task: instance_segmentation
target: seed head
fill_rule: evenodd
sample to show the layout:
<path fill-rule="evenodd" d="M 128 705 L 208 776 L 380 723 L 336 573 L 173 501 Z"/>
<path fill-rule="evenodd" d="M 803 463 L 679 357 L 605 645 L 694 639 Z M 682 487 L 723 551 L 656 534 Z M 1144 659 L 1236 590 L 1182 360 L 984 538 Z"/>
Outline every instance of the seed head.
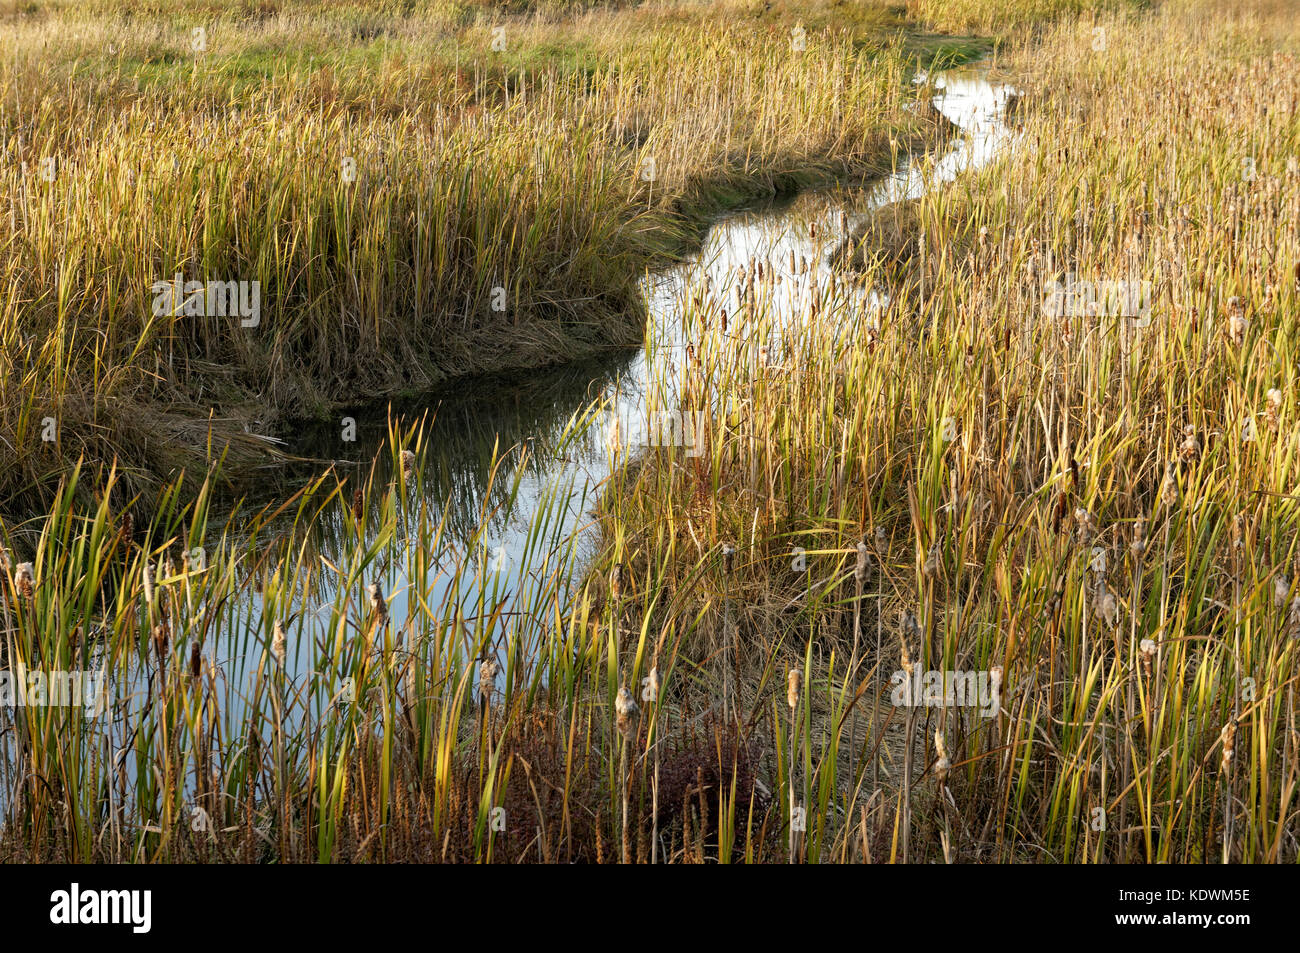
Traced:
<path fill-rule="evenodd" d="M 482 661 L 479 672 L 479 691 L 482 698 L 490 700 L 495 687 L 495 682 L 500 670 L 500 665 L 495 659 L 489 658 Z"/>
<path fill-rule="evenodd" d="M 1150 676 L 1152 672 L 1152 666 L 1157 650 L 1157 643 L 1150 638 L 1141 640 L 1139 647 L 1141 656 L 1141 660 L 1144 671 L 1147 676 Z"/>
<path fill-rule="evenodd" d="M 1233 295 L 1228 302 L 1228 330 L 1229 338 L 1235 346 L 1242 346 L 1248 327 L 1248 323 L 1243 306 L 1239 297 Z"/>
<path fill-rule="evenodd" d="M 928 578 L 933 579 L 939 576 L 942 567 L 941 558 L 941 545 L 936 541 L 929 549 L 923 567 L 923 573 Z"/>
<path fill-rule="evenodd" d="M 868 549 L 864 539 L 857 544 L 857 555 L 854 573 L 856 582 L 860 587 L 866 583 L 868 572 Z"/>
<path fill-rule="evenodd" d="M 14 578 L 15 587 L 23 598 L 31 599 L 33 595 L 35 582 L 34 577 L 34 565 L 29 562 L 22 562 L 16 567 Z"/>
<path fill-rule="evenodd" d="M 408 449 L 403 449 L 400 454 L 403 473 L 405 478 L 410 481 L 415 475 L 417 459 L 415 453 Z"/>
<path fill-rule="evenodd" d="M 1088 541 L 1095 534 L 1095 521 L 1093 515 L 1085 508 L 1079 507 L 1074 510 L 1074 518 L 1078 540 L 1082 543 Z"/>
<path fill-rule="evenodd" d="M 947 753 L 943 737 L 940 729 L 936 727 L 934 734 L 934 738 L 937 756 L 934 768 L 935 777 L 940 786 L 945 785 L 951 768 L 951 763 Z"/>
<path fill-rule="evenodd" d="M 657 666 L 652 666 L 647 675 L 646 684 L 647 693 L 652 701 L 657 699 L 659 695 L 661 687 L 660 677 Z"/>
<path fill-rule="evenodd" d="M 282 670 L 286 667 L 287 653 L 287 638 L 280 620 L 276 620 L 274 627 L 271 649 L 273 654 Z"/>
<path fill-rule="evenodd" d="M 636 723 L 640 710 L 632 694 L 627 687 L 623 685 L 616 696 L 615 707 L 617 718 L 617 729 L 625 739 L 630 739 L 635 731 Z"/>
<path fill-rule="evenodd" d="M 388 608 L 382 592 L 382 587 L 379 580 L 374 580 L 367 589 L 371 607 L 377 618 L 382 621 L 388 619 Z"/>
<path fill-rule="evenodd" d="M 1230 722 L 1224 725 L 1221 731 L 1222 754 L 1221 761 L 1221 769 L 1225 772 L 1230 770 L 1235 751 L 1235 741 L 1236 725 Z"/>
<path fill-rule="evenodd" d="M 152 635 L 155 651 L 157 655 L 160 667 L 164 664 L 168 655 L 170 643 L 170 633 L 167 626 L 164 622 L 160 622 L 154 626 Z"/>
<path fill-rule="evenodd" d="M 1130 543 L 1130 552 L 1135 560 L 1139 559 L 1144 552 L 1146 547 L 1145 528 L 1145 518 L 1139 517 L 1135 522 Z"/>
<path fill-rule="evenodd" d="M 1285 576 L 1280 574 L 1274 578 L 1273 586 L 1274 600 L 1275 607 L 1280 607 L 1286 604 L 1291 587 L 1290 580 Z"/>
<path fill-rule="evenodd" d="M 1166 464 L 1165 472 L 1161 486 L 1160 495 L 1162 501 L 1166 499 L 1172 504 L 1176 504 L 1179 498 L 1179 491 L 1176 466 L 1172 460 Z"/>
<path fill-rule="evenodd" d="M 1271 431 L 1277 432 L 1279 428 L 1280 416 L 1283 400 L 1281 391 L 1275 388 L 1267 391 L 1265 414 L 1266 421 Z"/>
<path fill-rule="evenodd" d="M 792 711 L 797 707 L 799 700 L 802 676 L 800 669 L 791 667 L 788 674 L 787 701 L 788 706 Z"/>
<path fill-rule="evenodd" d="M 901 625 L 903 637 L 907 642 L 921 637 L 921 629 L 917 620 L 913 614 L 909 611 L 904 614 Z"/>
<path fill-rule="evenodd" d="M 1118 619 L 1119 606 L 1116 595 L 1109 590 L 1103 578 L 1098 583 L 1097 590 L 1094 596 L 1092 606 L 1094 615 L 1102 621 L 1106 628 L 1114 628 Z"/>

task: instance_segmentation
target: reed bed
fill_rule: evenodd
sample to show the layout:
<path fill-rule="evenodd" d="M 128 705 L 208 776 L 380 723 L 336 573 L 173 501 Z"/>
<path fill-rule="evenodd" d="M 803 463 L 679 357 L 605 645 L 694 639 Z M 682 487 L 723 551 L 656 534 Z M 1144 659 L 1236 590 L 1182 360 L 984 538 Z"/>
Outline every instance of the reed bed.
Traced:
<path fill-rule="evenodd" d="M 202 473 L 223 450 L 228 478 L 274 458 L 275 442 L 295 417 L 328 418 L 340 402 L 418 392 L 477 372 L 527 369 L 639 343 L 644 320 L 635 286 L 649 263 L 689 248 L 708 214 L 740 199 L 839 175 L 867 175 L 888 162 L 888 139 L 914 133 L 907 79 L 915 60 L 884 13 L 830 25 L 830 4 L 809 4 L 828 24 L 795 27 L 795 18 L 672 3 L 658 10 L 582 6 L 237 4 L 196 13 L 178 5 L 148 11 L 110 3 L 36 5 L 9 15 L 0 46 L 0 220 L 8 225 L 0 265 L 0 325 L 4 330 L 0 499 L 8 510 L 39 511 L 71 464 L 119 465 L 121 490 L 150 498 L 183 467 Z M 156 282 L 242 282 L 258 289 L 260 314 L 236 317 L 190 292 L 161 300 Z"/>
<path fill-rule="evenodd" d="M 740 606 L 733 618 L 715 611 L 690 648 L 698 658 L 737 650 L 746 721 L 779 744 L 786 724 L 784 671 L 802 665 L 814 728 L 803 793 L 835 858 L 920 861 L 1292 861 L 1297 857 L 1295 783 L 1296 524 L 1293 327 L 1299 279 L 1295 21 L 1281 5 L 1234 12 L 1210 3 L 1168 3 L 1150 14 L 1068 18 L 997 62 L 1019 88 L 1017 144 L 991 166 L 878 215 L 844 251 L 891 300 L 884 309 L 828 301 L 786 330 L 771 321 L 761 273 L 701 301 L 690 336 L 698 356 L 669 399 L 711 411 L 707 451 L 698 462 L 653 456 L 615 481 L 601 503 L 608 544 L 642 566 L 690 565 L 690 585 Z M 995 718 L 962 707 L 891 705 L 889 676 L 915 669 L 995 675 L 1003 687 Z M 1130 316 L 1048 307 L 1053 281 L 1149 281 L 1151 310 Z M 738 675 L 715 671 L 719 693 Z"/>
<path fill-rule="evenodd" d="M 793 315 L 777 306 L 790 290 L 754 262 L 732 287 L 691 287 L 679 331 L 690 350 L 652 380 L 645 408 L 701 415 L 694 447 L 627 447 L 611 434 L 612 472 L 583 531 L 568 529 L 559 494 L 543 500 L 526 539 L 528 574 L 497 574 L 491 558 L 493 516 L 516 499 L 528 468 L 497 454 L 481 517 L 455 527 L 425 491 L 426 426 L 396 422 L 366 475 L 327 475 L 247 525 L 222 527 L 205 490 L 169 484 L 144 525 L 132 527 L 111 484 L 88 496 L 68 474 L 39 523 L 10 525 L 3 582 L 6 668 L 102 668 L 116 704 L 96 720 L 73 708 L 18 707 L 0 715 L 0 858 L 34 860 L 625 862 L 1293 862 L 1296 858 L 1296 656 L 1300 626 L 1294 336 L 1300 270 L 1296 22 L 1283 5 L 1177 0 L 1150 10 L 1065 15 L 1002 50 L 992 68 L 1018 86 L 1015 141 L 994 163 L 875 214 L 831 256 L 793 265 L 804 292 Z M 898 704 L 893 681 L 934 671 L 981 673 L 997 688 L 993 707 Z M 1150 308 L 1135 316 L 1046 306 L 1064 281 L 1149 281 Z M 551 440 L 576 447 L 606 416 L 595 404 Z M 342 540 L 326 552 L 312 530 L 325 520 Z"/>

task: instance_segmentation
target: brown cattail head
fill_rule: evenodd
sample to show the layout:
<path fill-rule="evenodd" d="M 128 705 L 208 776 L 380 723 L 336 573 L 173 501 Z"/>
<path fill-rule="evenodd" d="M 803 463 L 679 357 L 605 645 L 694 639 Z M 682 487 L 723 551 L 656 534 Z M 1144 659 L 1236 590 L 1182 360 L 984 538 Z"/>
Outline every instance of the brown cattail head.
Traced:
<path fill-rule="evenodd" d="M 936 779 L 940 786 L 945 785 L 951 768 L 951 764 L 941 730 L 936 726 L 934 733 L 934 739 L 937 757 L 934 767 L 934 772 Z"/>
<path fill-rule="evenodd" d="M 611 569 L 609 579 L 609 590 L 612 599 L 616 601 L 620 599 L 621 593 L 621 565 L 616 563 Z"/>
<path fill-rule="evenodd" d="M 16 567 L 14 575 L 14 585 L 21 597 L 30 600 L 33 596 L 35 583 L 33 563 L 23 562 Z"/>
<path fill-rule="evenodd" d="M 410 480 L 415 476 L 417 459 L 415 453 L 408 449 L 403 449 L 400 455 L 402 470 L 405 479 Z"/>
<path fill-rule="evenodd" d="M 617 718 L 617 728 L 619 732 L 626 740 L 630 740 L 636 730 L 636 721 L 641 711 L 628 687 L 622 686 L 615 699 L 615 707 Z"/>
<path fill-rule="evenodd" d="M 191 677 L 196 680 L 200 677 L 202 656 L 201 651 L 201 644 L 197 639 L 192 642 L 189 661 Z"/>
<path fill-rule="evenodd" d="M 1108 588 L 1104 579 L 1099 579 L 1092 603 L 1092 609 L 1094 614 L 1106 628 L 1114 628 L 1117 622 L 1119 609 L 1118 600 L 1115 594 Z"/>
<path fill-rule="evenodd" d="M 1179 495 L 1179 490 L 1177 478 L 1177 469 L 1173 460 L 1166 463 L 1165 471 L 1160 490 L 1160 496 L 1162 500 L 1167 500 L 1172 504 L 1178 503 Z"/>
<path fill-rule="evenodd" d="M 1243 305 L 1240 298 L 1236 296 L 1231 296 L 1228 301 L 1228 335 L 1234 345 L 1239 346 L 1243 343 L 1248 327 L 1248 323 Z"/>
<path fill-rule="evenodd" d="M 1265 417 L 1267 425 L 1271 431 L 1275 432 L 1279 430 L 1280 417 L 1283 401 L 1283 397 L 1281 391 L 1275 388 L 1268 391 L 1266 397 Z"/>
<path fill-rule="evenodd" d="M 937 578 L 940 574 L 942 567 L 942 549 L 940 543 L 936 542 L 929 548 L 923 567 L 923 572 L 926 578 L 931 579 Z"/>
<path fill-rule="evenodd" d="M 482 661 L 479 672 L 479 687 L 480 699 L 486 704 L 490 702 L 495 686 L 496 679 L 500 669 L 499 663 L 495 659 L 489 658 Z"/>
<path fill-rule="evenodd" d="M 1146 549 L 1145 522 L 1145 517 L 1138 517 L 1134 524 L 1129 548 L 1134 560 L 1140 559 Z"/>
<path fill-rule="evenodd" d="M 648 700 L 653 703 L 658 699 L 661 687 L 660 675 L 657 666 L 651 666 L 646 679 L 646 692 L 643 698 L 648 696 Z"/>
<path fill-rule="evenodd" d="M 920 626 L 914 615 L 909 611 L 904 613 L 900 628 L 900 645 L 901 663 L 906 674 L 910 676 L 913 671 L 913 663 L 910 656 L 909 643 L 915 640 L 919 640 L 922 634 Z"/>
<path fill-rule="evenodd" d="M 789 708 L 793 711 L 797 706 L 799 701 L 802 677 L 802 673 L 800 669 L 793 667 L 789 670 L 787 682 L 787 703 Z"/>
<path fill-rule="evenodd" d="M 1235 743 L 1236 725 L 1230 722 L 1224 725 L 1221 731 L 1222 754 L 1221 761 L 1221 768 L 1225 773 L 1230 770 L 1235 752 Z"/>
<path fill-rule="evenodd" d="M 386 621 L 388 617 L 388 608 L 382 590 L 381 584 L 379 580 L 374 580 L 367 589 L 371 607 L 376 619 L 380 621 Z"/>
<path fill-rule="evenodd" d="M 277 662 L 282 669 L 285 668 L 287 657 L 287 638 L 280 620 L 275 620 L 272 643 L 272 652 Z"/>
<path fill-rule="evenodd" d="M 1074 520 L 1076 527 L 1077 538 L 1082 543 L 1086 542 L 1092 538 L 1095 532 L 1095 521 L 1090 511 L 1082 507 L 1077 507 L 1074 512 Z"/>
<path fill-rule="evenodd" d="M 857 552 L 854 574 L 856 583 L 860 587 L 866 584 L 868 573 L 868 548 L 865 539 L 859 541 L 856 548 Z"/>
<path fill-rule="evenodd" d="M 1291 586 L 1289 578 L 1282 573 L 1274 577 L 1273 588 L 1274 603 L 1275 607 L 1280 607 L 1286 604 L 1290 592 Z"/>
<path fill-rule="evenodd" d="M 357 486 L 354 490 L 352 504 L 352 508 L 354 519 L 358 522 L 362 521 L 364 514 L 364 496 L 361 487 Z"/>
<path fill-rule="evenodd" d="M 1189 424 L 1184 427 L 1182 441 L 1179 448 L 1179 456 L 1186 461 L 1194 461 L 1199 455 L 1201 447 L 1196 435 L 1196 429 L 1193 424 Z"/>
<path fill-rule="evenodd" d="M 165 663 L 168 655 L 170 644 L 170 631 L 165 621 L 161 621 L 154 626 L 152 635 L 153 643 L 159 666 L 162 667 Z"/>
<path fill-rule="evenodd" d="M 122 543 L 124 552 L 129 556 L 133 540 L 133 519 L 130 512 L 125 512 L 122 517 L 119 530 L 119 538 Z"/>
<path fill-rule="evenodd" d="M 1155 656 L 1157 652 L 1157 643 L 1150 638 L 1141 640 L 1139 647 L 1143 669 L 1145 674 L 1149 677 L 1152 673 L 1152 667 Z"/>

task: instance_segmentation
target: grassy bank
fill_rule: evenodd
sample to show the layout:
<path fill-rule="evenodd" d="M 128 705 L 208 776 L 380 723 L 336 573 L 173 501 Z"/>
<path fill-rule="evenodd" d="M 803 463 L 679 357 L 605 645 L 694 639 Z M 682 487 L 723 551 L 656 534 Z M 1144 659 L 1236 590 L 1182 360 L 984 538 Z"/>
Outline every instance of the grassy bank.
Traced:
<path fill-rule="evenodd" d="M 942 51 L 942 41 L 905 42 L 897 13 L 870 3 L 847 16 L 830 2 L 769 11 L 751 4 L 699 5 L 284 4 L 148 7 L 111 3 L 31 4 L 9 11 L 0 45 L 0 133 L 7 159 L 0 174 L 0 217 L 10 228 L 0 259 L 0 315 L 6 371 L 0 395 L 0 501 L 9 512 L 36 509 L 74 460 L 122 466 L 122 490 L 156 490 L 180 465 L 201 473 L 226 449 L 228 474 L 266 459 L 287 418 L 325 415 L 340 401 L 415 392 L 476 372 L 526 369 L 639 342 L 644 321 L 635 286 L 651 260 L 690 247 L 708 215 L 728 203 L 841 175 L 865 176 L 889 161 L 889 141 L 925 131 L 904 108 L 912 64 Z M 209 283 L 243 283 L 238 314 Z M 180 281 L 171 300 L 155 284 Z"/>

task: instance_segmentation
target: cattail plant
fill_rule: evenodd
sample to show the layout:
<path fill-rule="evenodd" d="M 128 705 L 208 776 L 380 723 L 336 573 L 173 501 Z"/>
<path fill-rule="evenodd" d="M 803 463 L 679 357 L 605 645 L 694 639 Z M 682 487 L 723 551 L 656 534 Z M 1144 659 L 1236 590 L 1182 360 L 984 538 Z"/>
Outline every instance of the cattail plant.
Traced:
<path fill-rule="evenodd" d="M 35 577 L 33 564 L 29 562 L 24 562 L 17 565 L 14 574 L 14 585 L 20 597 L 29 601 L 34 597 Z"/>
<path fill-rule="evenodd" d="M 856 544 L 856 559 L 854 569 L 854 583 L 855 587 L 854 604 L 853 640 L 849 669 L 849 680 L 856 693 L 856 686 L 859 668 L 859 649 L 861 637 L 861 615 L 865 586 L 867 581 L 869 564 L 869 552 L 864 538 Z M 850 741 L 848 757 L 848 775 L 851 787 L 856 791 L 856 775 L 854 771 L 854 756 L 857 745 L 857 708 L 855 704 L 850 730 Z"/>
<path fill-rule="evenodd" d="M 1229 339 L 1233 345 L 1239 347 L 1243 344 L 1248 328 L 1248 322 L 1243 304 L 1238 296 L 1231 296 L 1227 304 L 1227 331 Z"/>
<path fill-rule="evenodd" d="M 620 785 L 622 798 L 621 827 L 622 862 L 628 864 L 632 862 L 629 832 L 629 774 L 628 770 L 629 746 L 635 737 L 640 710 L 631 692 L 626 686 L 621 686 L 615 699 L 616 721 L 617 730 L 622 739 L 620 750 Z"/>
<path fill-rule="evenodd" d="M 802 678 L 802 670 L 793 666 L 788 672 L 786 701 L 790 712 L 789 748 L 790 752 L 787 778 L 789 829 L 788 858 L 791 864 L 796 863 L 796 853 L 797 835 L 795 821 L 796 814 L 795 787 L 795 771 L 799 734 L 797 712 L 800 701 Z"/>

